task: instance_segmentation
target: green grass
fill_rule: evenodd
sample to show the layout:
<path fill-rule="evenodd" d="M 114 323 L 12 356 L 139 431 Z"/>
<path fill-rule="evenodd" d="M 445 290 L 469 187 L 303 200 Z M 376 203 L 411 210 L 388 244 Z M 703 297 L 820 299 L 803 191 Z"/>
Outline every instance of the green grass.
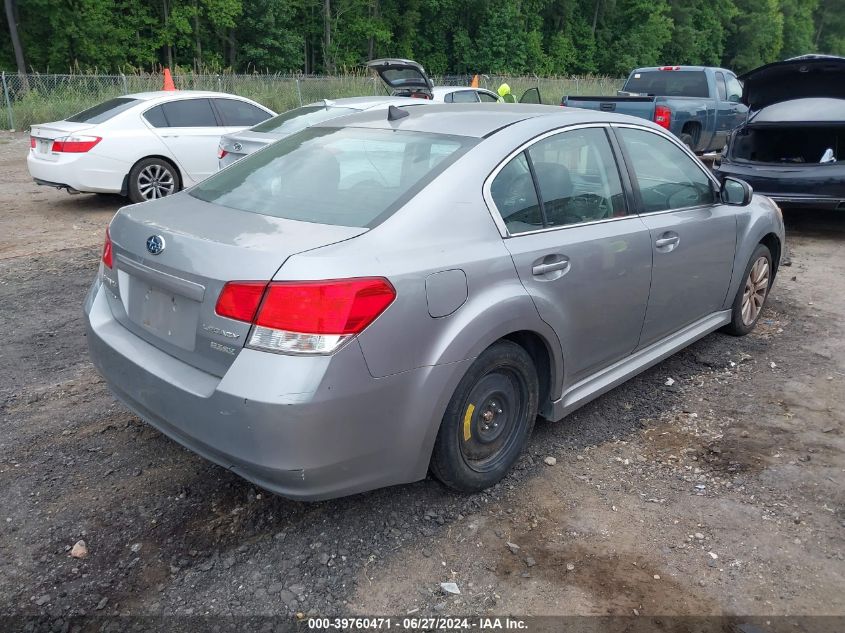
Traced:
<path fill-rule="evenodd" d="M 162 84 L 161 76 L 128 75 L 124 76 L 88 75 L 28 75 L 26 83 L 18 75 L 6 75 L 15 130 L 28 130 L 32 124 L 60 120 L 105 100 L 128 93 L 159 90 Z M 248 97 L 278 112 L 323 99 L 379 94 L 385 94 L 382 85 L 369 74 L 352 74 L 327 77 L 303 77 L 298 79 L 290 76 L 268 74 L 240 75 L 225 74 L 215 75 L 178 74 L 174 78 L 177 88 L 221 91 Z M 546 78 L 520 77 L 494 77 L 482 76 L 480 85 L 494 91 L 505 80 L 518 98 L 528 88 L 539 87 L 544 104 L 559 104 L 563 95 L 612 95 L 622 86 L 622 80 L 598 77 Z M 0 129 L 11 129 L 11 122 L 4 95 L 0 95 Z M 455 83 L 441 78 L 434 78 L 435 84 L 444 82 Z"/>

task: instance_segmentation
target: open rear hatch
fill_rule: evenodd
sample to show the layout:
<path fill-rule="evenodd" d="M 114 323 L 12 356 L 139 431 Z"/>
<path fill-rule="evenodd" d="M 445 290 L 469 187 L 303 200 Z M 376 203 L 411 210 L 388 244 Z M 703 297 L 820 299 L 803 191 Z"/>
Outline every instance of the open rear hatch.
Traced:
<path fill-rule="evenodd" d="M 269 281 L 290 255 L 348 239 L 366 232 L 365 228 L 325 225 L 273 217 L 210 204 L 187 194 L 178 194 L 163 200 L 126 207 L 116 215 L 109 229 L 112 246 L 112 270 L 104 269 L 104 282 L 112 311 L 118 321 L 135 334 L 165 352 L 209 373 L 222 376 L 244 345 L 251 324 L 216 315 L 215 305 L 225 282 L 236 280 Z"/>
<path fill-rule="evenodd" d="M 413 60 L 389 58 L 374 60 L 367 63 L 368 68 L 375 71 L 394 96 L 420 96 L 431 99 L 432 95 L 433 84 L 422 66 Z"/>
<path fill-rule="evenodd" d="M 833 57 L 803 57 L 764 65 L 746 73 L 738 78 L 743 82 L 743 92 L 742 101 L 753 111 L 757 111 L 773 104 L 796 99 L 811 98 L 826 98 L 845 99 L 845 58 Z"/>

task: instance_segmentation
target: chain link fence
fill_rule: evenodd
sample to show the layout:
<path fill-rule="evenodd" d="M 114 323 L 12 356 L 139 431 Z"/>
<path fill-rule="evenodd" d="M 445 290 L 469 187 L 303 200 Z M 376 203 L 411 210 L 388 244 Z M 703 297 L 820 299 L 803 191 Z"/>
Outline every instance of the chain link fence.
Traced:
<path fill-rule="evenodd" d="M 110 98 L 131 93 L 161 90 L 163 83 L 162 75 L 71 75 L 2 73 L 2 97 L 0 101 L 0 129 L 26 130 L 33 124 L 60 120 Z M 177 89 L 210 90 L 235 94 L 250 98 L 278 112 L 321 100 L 355 96 L 388 94 L 378 78 L 372 75 L 352 73 L 338 76 L 300 76 L 276 74 L 239 75 L 235 74 L 175 74 L 173 78 Z M 501 83 L 506 82 L 518 98 L 528 88 L 539 87 L 543 102 L 557 105 L 563 95 L 614 95 L 625 80 L 605 77 L 565 77 L 558 78 L 512 77 L 479 75 L 479 86 L 495 91 Z M 435 85 L 470 85 L 472 75 L 432 76 Z"/>

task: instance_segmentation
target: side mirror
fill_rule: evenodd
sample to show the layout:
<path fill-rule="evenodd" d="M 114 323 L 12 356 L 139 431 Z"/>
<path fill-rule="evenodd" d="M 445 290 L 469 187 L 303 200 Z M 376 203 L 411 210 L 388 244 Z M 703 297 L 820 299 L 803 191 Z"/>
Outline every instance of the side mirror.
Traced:
<path fill-rule="evenodd" d="M 724 204 L 739 206 L 747 206 L 751 202 L 753 194 L 753 189 L 749 184 L 742 180 L 728 176 L 724 178 L 721 190 L 721 199 Z"/>

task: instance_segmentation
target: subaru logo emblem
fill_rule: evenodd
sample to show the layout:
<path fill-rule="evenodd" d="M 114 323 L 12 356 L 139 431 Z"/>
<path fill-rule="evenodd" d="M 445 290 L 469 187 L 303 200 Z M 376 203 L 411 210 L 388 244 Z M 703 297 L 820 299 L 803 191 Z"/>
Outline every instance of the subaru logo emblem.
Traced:
<path fill-rule="evenodd" d="M 239 152 L 242 150 L 242 146 L 239 142 L 235 142 L 232 147 L 234 152 Z"/>
<path fill-rule="evenodd" d="M 165 246 L 165 241 L 163 237 L 159 235 L 152 235 L 147 239 L 146 243 L 146 247 L 149 253 L 153 255 L 158 255 L 164 250 Z"/>

